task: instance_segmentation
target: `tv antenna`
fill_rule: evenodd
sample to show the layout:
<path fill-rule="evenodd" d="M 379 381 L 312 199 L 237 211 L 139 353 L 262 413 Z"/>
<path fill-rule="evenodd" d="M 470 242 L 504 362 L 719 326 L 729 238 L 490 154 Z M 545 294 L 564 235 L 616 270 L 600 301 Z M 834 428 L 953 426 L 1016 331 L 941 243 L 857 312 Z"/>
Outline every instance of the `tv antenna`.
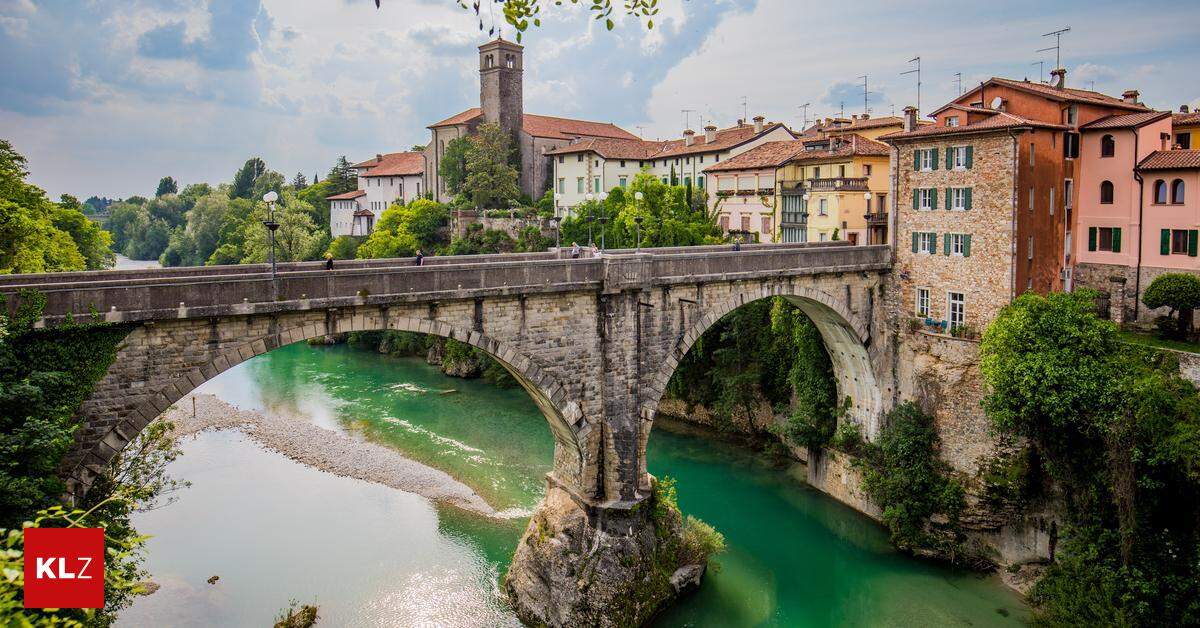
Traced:
<path fill-rule="evenodd" d="M 867 115 L 870 111 L 869 106 L 869 94 L 872 93 L 868 91 L 868 75 L 863 75 L 858 77 L 863 80 L 863 90 L 864 106 L 863 113 Z"/>
<path fill-rule="evenodd" d="M 844 101 L 840 101 L 840 111 L 839 115 L 840 119 L 845 117 L 844 108 Z"/>
<path fill-rule="evenodd" d="M 802 111 L 802 130 L 807 129 L 807 111 L 811 104 L 809 101 L 803 104 L 798 106 Z"/>
<path fill-rule="evenodd" d="M 955 76 L 956 80 L 958 94 L 961 95 L 962 93 L 962 77 L 961 72 L 956 72 L 954 76 Z"/>
<path fill-rule="evenodd" d="M 684 129 L 690 129 L 690 114 L 696 112 L 696 110 L 688 109 L 681 109 L 681 116 L 684 120 Z"/>
<path fill-rule="evenodd" d="M 1053 46 L 1037 50 L 1037 52 L 1044 52 L 1054 50 L 1056 54 L 1056 64 L 1055 69 L 1062 68 L 1061 59 L 1061 36 L 1065 33 L 1069 32 L 1072 29 L 1068 26 L 1064 28 L 1044 34 L 1043 37 L 1055 36 L 1056 40 L 1056 44 Z"/>
<path fill-rule="evenodd" d="M 741 98 L 743 109 L 743 116 L 742 118 L 743 122 L 748 121 L 748 97 L 743 95 Z"/>
<path fill-rule="evenodd" d="M 921 56 L 917 56 L 910 60 L 909 63 L 916 63 L 916 69 L 910 70 L 900 73 L 901 75 L 905 75 L 914 73 L 916 74 L 917 88 L 917 101 L 916 105 L 918 112 L 918 117 L 920 113 L 921 74 Z"/>
<path fill-rule="evenodd" d="M 1031 66 L 1035 65 L 1039 66 L 1039 82 L 1045 82 L 1044 77 L 1044 64 L 1045 64 L 1044 60 L 1040 60 L 1035 62 L 1031 63 Z"/>

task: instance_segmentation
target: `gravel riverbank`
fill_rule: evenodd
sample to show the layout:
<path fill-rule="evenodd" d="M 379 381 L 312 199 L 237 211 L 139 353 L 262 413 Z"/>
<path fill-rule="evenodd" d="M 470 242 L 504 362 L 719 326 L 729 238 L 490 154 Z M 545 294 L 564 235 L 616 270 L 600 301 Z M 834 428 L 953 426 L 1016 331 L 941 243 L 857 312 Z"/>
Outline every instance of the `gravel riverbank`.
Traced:
<path fill-rule="evenodd" d="M 303 419 L 282 417 L 240 409 L 210 394 L 197 394 L 184 397 L 161 417 L 174 423 L 176 436 L 182 437 L 213 429 L 240 429 L 262 446 L 303 464 L 337 475 L 369 481 L 422 496 L 490 517 L 503 517 L 471 488 L 444 472 L 406 458 L 392 449 L 322 428 Z M 195 401 L 195 416 L 193 416 L 193 397 Z"/>

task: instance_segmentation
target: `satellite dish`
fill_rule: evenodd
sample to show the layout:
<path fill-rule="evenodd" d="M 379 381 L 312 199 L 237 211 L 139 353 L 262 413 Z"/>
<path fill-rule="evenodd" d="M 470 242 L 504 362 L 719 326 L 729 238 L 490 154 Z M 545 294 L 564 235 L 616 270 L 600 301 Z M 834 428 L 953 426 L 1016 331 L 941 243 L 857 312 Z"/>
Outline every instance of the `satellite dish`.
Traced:
<path fill-rule="evenodd" d="M 990 107 L 995 110 L 999 110 L 1004 101 L 1002 97 L 997 96 L 991 100 Z"/>

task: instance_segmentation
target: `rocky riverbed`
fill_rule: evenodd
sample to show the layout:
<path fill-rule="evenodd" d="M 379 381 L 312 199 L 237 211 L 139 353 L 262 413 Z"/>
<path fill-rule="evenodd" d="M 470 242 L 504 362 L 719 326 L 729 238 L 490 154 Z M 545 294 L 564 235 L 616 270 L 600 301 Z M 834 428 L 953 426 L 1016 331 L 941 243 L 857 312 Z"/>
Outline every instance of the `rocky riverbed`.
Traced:
<path fill-rule="evenodd" d="M 263 447 L 281 454 L 293 460 L 336 475 L 369 481 L 411 493 L 490 517 L 501 518 L 507 513 L 498 512 L 471 488 L 444 472 L 406 458 L 392 449 L 351 436 L 320 427 L 302 418 L 281 416 L 240 409 L 210 394 L 195 394 L 183 398 L 163 415 L 162 419 L 173 422 L 175 435 L 182 438 L 210 429 L 236 429 L 242 431 Z"/>

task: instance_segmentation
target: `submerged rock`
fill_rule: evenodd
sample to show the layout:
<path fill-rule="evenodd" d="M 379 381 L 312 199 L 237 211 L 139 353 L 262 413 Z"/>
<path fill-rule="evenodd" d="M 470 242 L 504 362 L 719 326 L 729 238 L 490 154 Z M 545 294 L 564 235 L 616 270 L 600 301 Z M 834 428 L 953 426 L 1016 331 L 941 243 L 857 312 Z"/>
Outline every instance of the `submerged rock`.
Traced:
<path fill-rule="evenodd" d="M 677 594 L 682 595 L 690 592 L 698 588 L 705 573 L 706 569 L 706 565 L 700 564 L 691 564 L 678 568 L 670 578 L 670 582 Z"/>

